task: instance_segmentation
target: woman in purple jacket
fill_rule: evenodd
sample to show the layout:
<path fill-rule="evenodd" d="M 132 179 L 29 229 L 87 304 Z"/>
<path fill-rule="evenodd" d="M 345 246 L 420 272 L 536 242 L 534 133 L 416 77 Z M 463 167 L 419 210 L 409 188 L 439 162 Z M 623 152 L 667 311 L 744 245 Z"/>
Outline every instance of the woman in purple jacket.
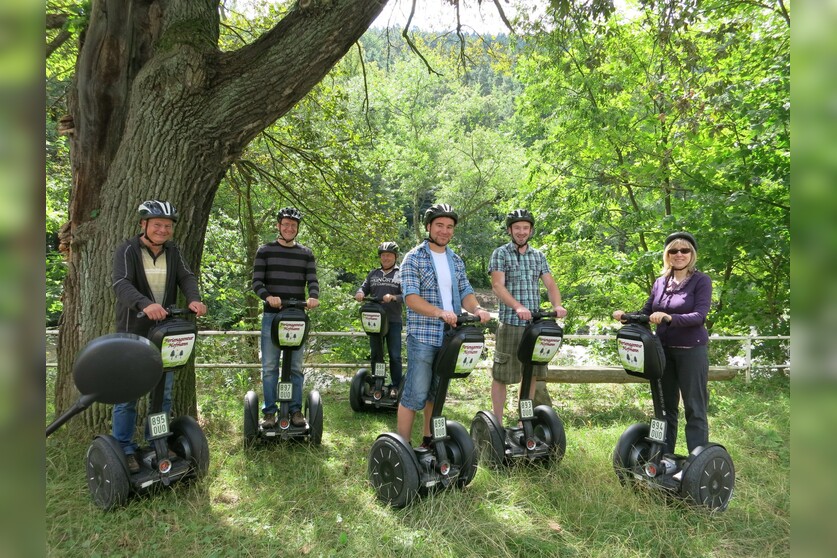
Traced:
<path fill-rule="evenodd" d="M 662 383 L 667 426 L 666 440 L 668 453 L 674 453 L 677 435 L 679 401 L 682 395 L 686 420 L 685 434 L 689 453 L 695 448 L 708 443 L 708 424 L 707 417 L 708 395 L 708 333 L 705 326 L 705 320 L 710 308 L 712 291 L 712 280 L 705 274 L 696 270 L 697 244 L 693 235 L 687 232 L 674 232 L 666 238 L 663 259 L 664 266 L 661 275 L 655 282 L 641 313 L 649 316 L 652 323 L 657 324 L 656 332 L 664 347 L 666 362 Z M 615 319 L 620 320 L 624 311 L 617 310 L 612 314 Z"/>

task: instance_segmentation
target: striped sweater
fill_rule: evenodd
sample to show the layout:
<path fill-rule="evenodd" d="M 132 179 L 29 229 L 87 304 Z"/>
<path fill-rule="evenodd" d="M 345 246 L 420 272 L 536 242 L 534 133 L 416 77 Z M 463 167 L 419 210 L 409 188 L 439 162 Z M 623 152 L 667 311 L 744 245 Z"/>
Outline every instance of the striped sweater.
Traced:
<path fill-rule="evenodd" d="M 309 298 L 318 298 L 319 292 L 315 258 L 311 249 L 298 243 L 291 247 L 282 246 L 277 240 L 260 246 L 256 255 L 253 269 L 252 282 L 252 289 L 264 302 L 268 296 L 277 296 L 284 300 L 290 299 L 305 300 Z M 265 302 L 264 311 L 270 313 L 278 313 L 279 309 L 271 307 Z M 306 285 L 309 294 L 306 298 Z"/>

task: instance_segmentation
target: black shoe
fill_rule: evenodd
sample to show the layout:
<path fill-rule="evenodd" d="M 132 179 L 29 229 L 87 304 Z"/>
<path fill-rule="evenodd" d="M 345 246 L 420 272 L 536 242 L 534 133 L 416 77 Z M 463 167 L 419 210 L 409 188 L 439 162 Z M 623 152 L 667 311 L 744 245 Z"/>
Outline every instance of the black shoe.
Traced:
<path fill-rule="evenodd" d="M 275 428 L 277 422 L 275 413 L 268 413 L 264 415 L 264 418 L 261 424 L 262 428 Z"/>
<path fill-rule="evenodd" d="M 131 453 L 132 454 L 126 454 L 126 459 L 129 472 L 132 474 L 138 473 L 140 470 L 140 465 L 135 454 Z"/>
<path fill-rule="evenodd" d="M 432 443 L 432 436 L 423 436 L 422 442 L 420 446 L 420 448 L 428 449 L 431 447 Z"/>
<path fill-rule="evenodd" d="M 398 397 L 398 389 L 396 386 L 392 385 L 389 388 L 389 397 L 392 399 L 397 399 Z"/>
<path fill-rule="evenodd" d="M 292 425 L 298 427 L 302 427 L 306 425 L 306 421 L 304 417 L 301 412 L 298 410 L 292 413 L 291 419 Z"/>

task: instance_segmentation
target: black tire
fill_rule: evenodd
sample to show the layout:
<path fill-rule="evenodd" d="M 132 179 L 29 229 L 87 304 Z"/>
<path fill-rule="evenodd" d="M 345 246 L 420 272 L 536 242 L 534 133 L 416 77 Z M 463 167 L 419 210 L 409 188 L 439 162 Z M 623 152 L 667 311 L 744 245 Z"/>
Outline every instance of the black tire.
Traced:
<path fill-rule="evenodd" d="M 370 450 L 368 457 L 368 478 L 379 500 L 395 508 L 402 508 L 412 502 L 419 490 L 419 474 L 418 465 L 413 451 L 405 441 L 395 434 L 386 433 L 379 436 Z"/>
<path fill-rule="evenodd" d="M 259 425 L 259 399 L 257 394 L 251 390 L 246 393 L 244 400 L 244 411 L 243 430 L 245 447 L 251 447 L 258 441 Z"/>
<path fill-rule="evenodd" d="M 472 481 L 477 471 L 477 452 L 473 440 L 464 426 L 456 421 L 446 421 L 446 426 L 449 439 L 445 441 L 445 447 L 451 459 L 452 464 L 458 466 L 460 471 L 455 483 L 459 487 L 465 487 Z"/>
<path fill-rule="evenodd" d="M 170 426 L 172 435 L 169 439 L 169 447 L 180 457 L 190 462 L 192 469 L 186 477 L 198 479 L 205 477 L 208 472 L 210 459 L 207 439 L 196 420 L 192 416 L 184 415 L 173 420 Z"/>
<path fill-rule="evenodd" d="M 566 452 L 566 443 L 567 445 L 565 430 L 562 421 L 551 406 L 543 405 L 534 408 L 534 434 L 537 439 L 549 446 L 548 462 L 557 463 L 562 460 Z"/>
<path fill-rule="evenodd" d="M 363 399 L 364 390 L 366 386 L 369 375 L 369 371 L 366 369 L 360 369 L 352 379 L 350 389 L 350 404 L 353 411 L 358 412 L 364 411 L 365 403 Z"/>
<path fill-rule="evenodd" d="M 733 494 L 735 481 L 735 471 L 733 462 L 731 457 L 723 447 L 716 445 L 711 445 L 698 454 L 683 473 L 681 488 L 681 495 L 691 503 L 696 505 L 703 506 L 714 511 L 722 511 L 726 509 Z"/>
<path fill-rule="evenodd" d="M 305 414 L 309 427 L 309 441 L 315 445 L 321 445 L 323 430 L 323 407 L 318 390 L 311 390 L 308 395 L 305 408 Z"/>
<path fill-rule="evenodd" d="M 127 465 L 124 455 L 121 451 L 115 448 L 118 444 L 115 439 L 111 442 L 101 436 L 95 438 L 88 449 L 86 459 L 86 467 L 88 487 L 93 501 L 98 507 L 104 510 L 110 510 L 124 505 L 127 501 L 130 489 Z"/>
<path fill-rule="evenodd" d="M 471 422 L 470 434 L 478 456 L 478 462 L 482 465 L 494 469 L 503 465 L 505 457 L 505 432 L 498 420 L 491 412 L 479 411 Z"/>
<path fill-rule="evenodd" d="M 632 471 L 636 466 L 644 464 L 650 457 L 651 444 L 646 439 L 650 432 L 650 425 L 646 423 L 636 423 L 627 428 L 620 437 L 613 452 L 613 468 L 623 486 L 633 479 Z"/>

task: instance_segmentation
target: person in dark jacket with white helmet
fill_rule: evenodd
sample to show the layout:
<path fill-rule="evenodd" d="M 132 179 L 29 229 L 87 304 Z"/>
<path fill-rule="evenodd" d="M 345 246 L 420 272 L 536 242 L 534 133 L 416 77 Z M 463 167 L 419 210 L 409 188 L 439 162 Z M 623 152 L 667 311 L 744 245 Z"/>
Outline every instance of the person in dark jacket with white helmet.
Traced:
<path fill-rule="evenodd" d="M 186 264 L 179 249 L 171 240 L 178 215 L 174 207 L 168 202 L 156 200 L 148 200 L 139 205 L 138 214 L 141 233 L 123 242 L 115 251 L 113 256 L 112 285 L 116 298 L 116 330 L 146 337 L 156 321 L 166 318 L 166 308 L 176 304 L 178 287 L 183 293 L 189 308 L 199 316 L 206 314 L 206 307 L 201 301 L 196 277 Z M 137 445 L 133 440 L 136 424 L 136 401 L 114 405 L 112 434 L 120 443 L 126 455 L 129 469 L 133 473 L 139 471 L 139 464 L 135 456 Z M 166 372 L 163 410 L 170 413 L 173 373 Z M 144 317 L 136 317 L 139 312 L 145 313 Z"/>
<path fill-rule="evenodd" d="M 389 396 L 394 399 L 398 397 L 398 388 L 402 379 L 402 344 L 401 340 L 402 328 L 403 295 L 401 293 L 400 269 L 397 263 L 397 259 L 399 248 L 395 242 L 385 241 L 378 246 L 378 253 L 381 263 L 379 268 L 371 270 L 355 294 L 355 299 L 360 302 L 366 296 L 370 295 L 380 301 L 387 313 L 389 328 L 385 339 L 388 352 L 391 380 L 389 388 Z M 371 361 L 382 361 L 384 355 L 378 354 L 379 344 L 373 343 L 370 337 Z"/>
<path fill-rule="evenodd" d="M 651 322 L 657 325 L 656 333 L 664 348 L 666 363 L 662 379 L 664 404 L 666 411 L 666 437 L 667 453 L 675 453 L 677 434 L 679 405 L 682 394 L 686 420 L 685 434 L 689 452 L 708 443 L 709 435 L 707 414 L 708 402 L 708 334 L 705 323 L 711 305 L 712 282 L 709 276 L 696 270 L 697 242 L 692 234 L 683 231 L 670 234 L 664 244 L 662 273 L 657 279 L 645 304 L 640 312 L 649 316 Z M 616 309 L 612 316 L 619 321 L 625 312 Z"/>

